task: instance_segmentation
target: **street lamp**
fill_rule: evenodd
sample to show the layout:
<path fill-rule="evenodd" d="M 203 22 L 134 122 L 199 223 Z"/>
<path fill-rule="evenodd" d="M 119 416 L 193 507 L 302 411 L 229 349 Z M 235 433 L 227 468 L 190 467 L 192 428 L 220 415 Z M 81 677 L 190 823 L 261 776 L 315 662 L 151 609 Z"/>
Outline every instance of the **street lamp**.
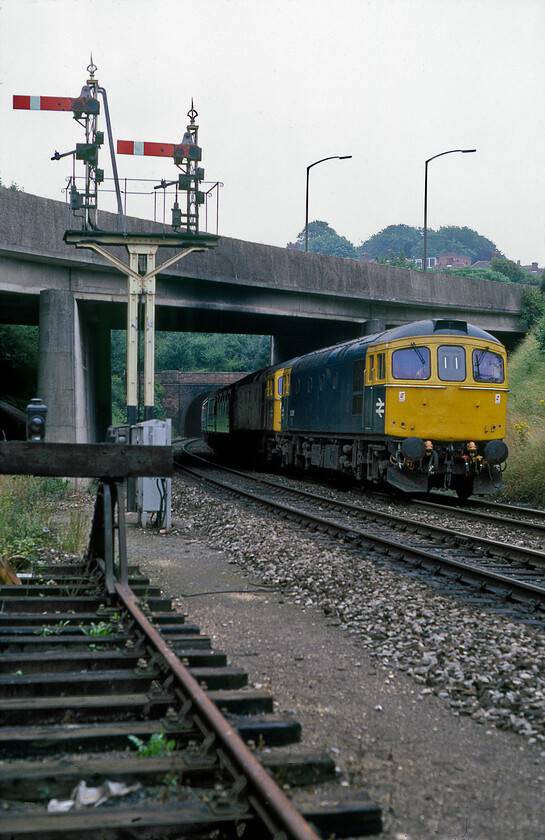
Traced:
<path fill-rule="evenodd" d="M 318 164 L 331 159 L 347 159 L 352 158 L 351 154 L 346 156 L 332 156 L 321 159 L 307 166 L 306 185 L 306 204 L 305 227 L 305 251 L 308 252 L 308 219 L 309 197 L 309 173 L 311 168 Z"/>
<path fill-rule="evenodd" d="M 427 194 L 428 172 L 428 163 L 435 158 L 452 153 L 472 153 L 476 152 L 476 149 L 459 149 L 457 150 L 451 150 L 440 153 L 430 158 L 425 161 L 425 176 L 424 199 L 424 227 L 423 270 L 425 273 L 427 266 Z"/>

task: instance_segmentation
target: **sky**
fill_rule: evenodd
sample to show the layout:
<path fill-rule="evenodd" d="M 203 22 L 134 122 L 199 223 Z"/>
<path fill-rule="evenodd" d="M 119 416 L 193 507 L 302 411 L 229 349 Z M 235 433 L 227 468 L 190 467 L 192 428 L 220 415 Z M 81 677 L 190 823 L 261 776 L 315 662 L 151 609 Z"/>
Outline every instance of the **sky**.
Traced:
<path fill-rule="evenodd" d="M 476 154 L 448 154 L 428 163 L 428 229 L 449 225 L 466 226 L 491 239 L 510 260 L 545 265 L 545 0 L 197 0 L 0 0 L 0 178 L 5 186 L 15 183 L 27 192 L 60 200 L 72 167 L 71 158 L 50 161 L 55 150 L 68 151 L 85 137 L 70 113 L 12 110 L 12 95 L 77 96 L 87 79 L 91 53 L 99 82 L 107 91 L 115 139 L 179 143 L 185 130 L 193 97 L 207 181 L 220 181 L 219 234 L 283 247 L 304 229 L 307 166 L 323 157 L 353 155 L 349 160 L 328 160 L 309 170 L 309 220 L 322 219 L 356 246 L 391 224 L 423 225 L 425 160 L 450 149 L 476 148 Z M 116 161 L 122 179 L 150 179 L 145 188 L 178 175 L 170 159 L 122 156 Z M 153 214 L 152 199 L 130 199 L 126 209 L 136 215 Z M 112 174 L 106 144 L 99 159 L 107 178 Z M 209 229 L 215 233 L 215 213 L 210 205 Z"/>

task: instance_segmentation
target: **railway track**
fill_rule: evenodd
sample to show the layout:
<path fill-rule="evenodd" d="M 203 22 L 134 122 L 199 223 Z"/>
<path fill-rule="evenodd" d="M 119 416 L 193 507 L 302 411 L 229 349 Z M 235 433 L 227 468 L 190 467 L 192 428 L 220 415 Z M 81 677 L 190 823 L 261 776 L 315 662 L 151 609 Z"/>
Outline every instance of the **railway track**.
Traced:
<path fill-rule="evenodd" d="M 450 585 L 461 585 L 478 591 L 483 599 L 487 596 L 502 600 L 502 609 L 511 605 L 524 611 L 524 619 L 532 624 L 545 625 L 545 553 L 529 548 L 452 529 L 452 525 L 444 527 L 410 517 L 340 500 L 218 465 L 206 467 L 206 459 L 200 459 L 201 469 L 184 465 L 183 469 L 241 495 L 274 508 L 283 516 L 311 528 L 342 538 L 353 545 L 375 552 L 394 560 L 402 560 L 448 580 Z M 528 533 L 542 533 L 540 524 L 514 519 L 509 521 L 510 527 L 526 529 Z M 211 476 L 210 469 L 228 471 L 229 481 Z M 453 514 L 452 508 L 425 502 L 423 506 L 448 511 Z M 506 526 L 504 517 L 494 519 L 494 523 Z M 491 515 L 487 513 L 485 521 L 490 521 Z M 473 519 L 482 515 L 474 512 Z M 263 489 L 256 493 L 255 486 Z"/>
<path fill-rule="evenodd" d="M 336 777 L 332 757 L 293 746 L 300 738 L 300 725 L 290 716 L 272 715 L 273 699 L 268 692 L 248 687 L 246 672 L 227 665 L 225 655 L 212 649 L 210 640 L 172 609 L 171 603 L 133 568 L 128 586 L 118 585 L 113 597 L 105 591 L 99 570 L 84 563 L 43 565 L 40 578 L 27 578 L 22 586 L 0 586 L 0 643 L 0 840 L 82 837 L 86 838 L 249 837 L 316 838 L 316 833 L 357 836 L 380 831 L 380 811 L 364 795 L 339 804 L 339 789 L 329 805 L 325 802 Z M 281 778 L 283 784 L 303 788 L 289 801 L 271 777 Z M 303 790 L 304 786 L 322 786 L 321 806 Z M 92 805 L 99 797 L 105 800 L 99 808 Z"/>
<path fill-rule="evenodd" d="M 274 713 L 271 693 L 249 686 L 247 672 L 229 665 L 225 655 L 213 649 L 209 638 L 172 608 L 172 602 L 126 559 L 123 476 L 162 474 L 171 467 L 170 454 L 158 447 L 84 447 L 38 445 L 0 444 L 4 471 L 29 471 L 29 461 L 46 475 L 59 474 L 71 457 L 73 475 L 88 475 L 93 463 L 97 474 L 111 477 L 100 482 L 86 558 L 43 563 L 0 587 L 0 840 L 135 840 L 247 838 L 251 840 L 315 840 L 319 837 L 361 837 L 381 831 L 381 811 L 364 793 L 345 791 L 338 783 L 334 759 L 321 751 L 309 750 L 299 743 L 301 728 L 293 716 Z"/>

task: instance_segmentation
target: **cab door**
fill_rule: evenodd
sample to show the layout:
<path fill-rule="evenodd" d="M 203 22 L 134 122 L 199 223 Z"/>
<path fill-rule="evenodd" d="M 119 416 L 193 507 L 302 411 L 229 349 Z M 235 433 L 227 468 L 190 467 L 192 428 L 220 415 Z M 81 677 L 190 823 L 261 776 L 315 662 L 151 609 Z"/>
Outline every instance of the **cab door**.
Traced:
<path fill-rule="evenodd" d="M 363 417 L 363 430 L 372 433 L 384 433 L 385 423 L 385 396 L 386 360 L 385 353 L 368 353 L 365 374 Z"/>
<path fill-rule="evenodd" d="M 286 390 L 286 379 L 288 386 L 287 390 L 289 394 L 289 373 L 291 369 L 280 369 L 272 372 L 267 376 L 266 389 L 266 428 L 276 432 L 281 432 L 281 427 L 284 391 Z"/>

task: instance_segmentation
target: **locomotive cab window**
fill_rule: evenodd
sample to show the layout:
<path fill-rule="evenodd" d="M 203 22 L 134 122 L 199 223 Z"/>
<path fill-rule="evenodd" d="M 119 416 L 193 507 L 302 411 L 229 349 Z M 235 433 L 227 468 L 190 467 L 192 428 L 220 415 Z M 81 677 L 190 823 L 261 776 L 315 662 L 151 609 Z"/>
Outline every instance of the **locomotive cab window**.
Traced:
<path fill-rule="evenodd" d="M 395 350 L 392 355 L 392 374 L 395 379 L 402 379 L 425 380 L 429 379 L 431 374 L 431 357 L 430 348 L 423 346 L 418 346 L 414 343 L 409 347 Z"/>
<path fill-rule="evenodd" d="M 479 350 L 475 349 L 473 352 L 473 377 L 475 382 L 502 383 L 504 380 L 504 365 L 503 358 L 498 354 L 485 348 Z"/>
<path fill-rule="evenodd" d="M 374 374 L 375 358 L 373 354 L 369 356 L 368 366 L 367 383 L 372 384 L 374 380 Z"/>
<path fill-rule="evenodd" d="M 378 353 L 377 356 L 377 379 L 381 380 L 385 379 L 386 375 L 386 358 L 385 353 Z"/>
<path fill-rule="evenodd" d="M 287 396 L 290 394 L 291 378 L 291 372 L 289 371 L 284 374 L 283 379 L 283 396 Z"/>
<path fill-rule="evenodd" d="M 445 381 L 464 381 L 466 377 L 466 371 L 465 350 L 462 346 L 444 345 L 439 347 L 437 352 L 438 374 L 440 380 Z"/>

